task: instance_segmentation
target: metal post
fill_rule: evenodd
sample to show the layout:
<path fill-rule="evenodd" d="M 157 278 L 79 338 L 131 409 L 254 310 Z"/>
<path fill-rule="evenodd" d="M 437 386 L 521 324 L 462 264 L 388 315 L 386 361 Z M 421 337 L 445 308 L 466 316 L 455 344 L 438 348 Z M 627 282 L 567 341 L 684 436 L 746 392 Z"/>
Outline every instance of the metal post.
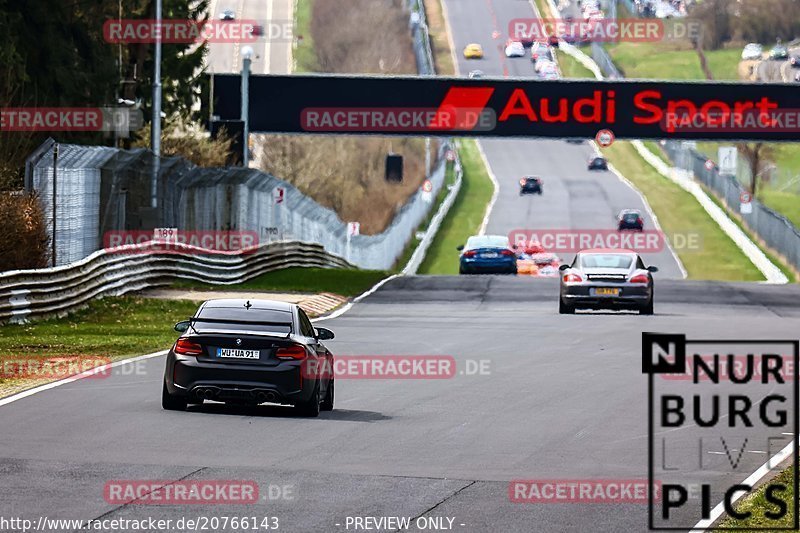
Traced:
<path fill-rule="evenodd" d="M 249 107 L 249 78 L 251 66 L 251 54 L 243 50 L 243 62 L 241 76 L 241 119 L 243 122 L 243 155 L 242 159 L 244 168 L 249 166 Z"/>
<path fill-rule="evenodd" d="M 151 179 L 151 207 L 157 208 L 157 183 L 160 161 L 161 117 L 161 102 L 162 98 L 161 75 L 161 71 L 162 49 L 161 44 L 162 0 L 156 0 L 156 9 L 155 18 L 157 27 L 155 43 L 153 94 L 152 121 L 151 122 L 151 148 L 155 158 Z"/>
<path fill-rule="evenodd" d="M 56 224 L 57 218 L 56 213 L 57 201 L 56 203 L 57 171 L 58 156 L 59 146 L 56 142 L 53 147 L 53 170 L 52 193 L 52 211 L 53 209 L 52 218 L 52 244 L 51 248 L 52 254 L 52 266 L 55 267 L 57 258 L 56 251 Z"/>
<path fill-rule="evenodd" d="M 425 140 L 425 175 L 427 179 L 431 174 L 431 154 L 430 150 L 431 146 L 431 141 L 430 137 L 426 137 Z"/>

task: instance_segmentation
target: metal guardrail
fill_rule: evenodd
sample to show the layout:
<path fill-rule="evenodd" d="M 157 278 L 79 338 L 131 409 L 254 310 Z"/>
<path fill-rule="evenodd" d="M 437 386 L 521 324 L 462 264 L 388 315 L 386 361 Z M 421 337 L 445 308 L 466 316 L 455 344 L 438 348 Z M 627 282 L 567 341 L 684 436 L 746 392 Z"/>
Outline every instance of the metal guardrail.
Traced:
<path fill-rule="evenodd" d="M 98 251 L 86 258 L 73 264 L 53 268 L 5 272 L 0 275 L 0 322 L 23 322 L 28 319 L 62 315 L 80 308 L 92 299 L 104 296 L 117 296 L 151 287 L 166 285 L 179 278 L 218 284 L 240 283 L 270 271 L 291 267 L 353 268 L 344 258 L 326 252 L 320 244 L 297 242 L 277 242 L 261 245 L 255 249 L 229 253 L 214 252 L 172 242 L 166 250 L 164 245 L 152 242 Z"/>
<path fill-rule="evenodd" d="M 419 75 L 435 75 L 435 65 L 430 41 L 430 37 L 423 0 L 408 0 L 408 7 L 412 13 L 410 23 Z"/>

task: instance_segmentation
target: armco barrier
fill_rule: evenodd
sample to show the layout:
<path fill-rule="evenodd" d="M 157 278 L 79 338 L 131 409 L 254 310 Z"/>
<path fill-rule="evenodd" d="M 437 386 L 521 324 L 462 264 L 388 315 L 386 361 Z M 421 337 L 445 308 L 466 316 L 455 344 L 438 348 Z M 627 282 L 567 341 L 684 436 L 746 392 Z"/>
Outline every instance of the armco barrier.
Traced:
<path fill-rule="evenodd" d="M 320 244 L 297 242 L 276 242 L 261 245 L 253 251 L 230 253 L 215 253 L 185 245 L 171 244 L 171 251 L 160 250 L 150 243 L 99 251 L 80 261 L 69 265 L 45 269 L 7 272 L 0 274 L 0 322 L 22 322 L 29 318 L 39 318 L 67 313 L 84 305 L 93 298 L 104 296 L 116 296 L 150 287 L 165 285 L 179 278 L 219 284 L 240 283 L 267 272 L 288 267 L 353 268 L 344 258 L 326 252 Z"/>

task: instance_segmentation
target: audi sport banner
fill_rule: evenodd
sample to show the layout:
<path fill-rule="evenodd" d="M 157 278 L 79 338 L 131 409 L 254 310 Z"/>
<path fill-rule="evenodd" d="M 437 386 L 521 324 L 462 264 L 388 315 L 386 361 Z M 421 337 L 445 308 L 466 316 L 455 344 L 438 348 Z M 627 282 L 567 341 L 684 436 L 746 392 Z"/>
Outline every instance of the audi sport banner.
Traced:
<path fill-rule="evenodd" d="M 484 79 L 307 75 L 301 76 L 254 76 L 250 77 L 249 128 L 251 132 L 488 136 L 549 137 L 594 137 L 601 129 L 608 129 L 618 138 L 750 139 L 796 141 L 800 139 L 800 87 L 784 84 L 668 82 L 660 81 L 553 81 L 510 79 Z M 241 80 L 239 75 L 214 75 L 213 80 L 214 114 L 224 120 L 239 119 L 241 104 Z"/>

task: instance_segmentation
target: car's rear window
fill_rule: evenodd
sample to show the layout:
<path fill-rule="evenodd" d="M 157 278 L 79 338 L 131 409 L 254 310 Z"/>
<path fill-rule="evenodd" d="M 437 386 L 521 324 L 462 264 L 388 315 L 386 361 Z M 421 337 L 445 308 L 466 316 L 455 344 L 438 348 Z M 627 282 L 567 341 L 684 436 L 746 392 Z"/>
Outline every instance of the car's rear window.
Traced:
<path fill-rule="evenodd" d="M 489 247 L 507 248 L 509 243 L 507 238 L 502 236 L 475 236 L 469 238 L 465 248 L 470 249 Z"/>
<path fill-rule="evenodd" d="M 628 222 L 635 222 L 639 219 L 639 215 L 635 213 L 628 213 L 624 215 L 624 220 Z"/>
<path fill-rule="evenodd" d="M 633 256 L 620 254 L 581 254 L 581 267 L 586 268 L 630 268 L 633 261 Z"/>
<path fill-rule="evenodd" d="M 258 309 L 253 307 L 249 309 L 234 307 L 210 307 L 206 306 L 195 316 L 200 319 L 223 320 L 230 320 L 230 323 L 205 323 L 201 320 L 195 323 L 195 329 L 200 332 L 224 329 L 229 330 L 239 330 L 266 331 L 287 334 L 291 332 L 292 314 L 288 311 L 265 309 Z M 289 325 L 281 326 L 270 324 L 259 325 L 247 324 L 237 324 L 236 321 L 253 322 L 263 322 L 284 323 Z"/>

